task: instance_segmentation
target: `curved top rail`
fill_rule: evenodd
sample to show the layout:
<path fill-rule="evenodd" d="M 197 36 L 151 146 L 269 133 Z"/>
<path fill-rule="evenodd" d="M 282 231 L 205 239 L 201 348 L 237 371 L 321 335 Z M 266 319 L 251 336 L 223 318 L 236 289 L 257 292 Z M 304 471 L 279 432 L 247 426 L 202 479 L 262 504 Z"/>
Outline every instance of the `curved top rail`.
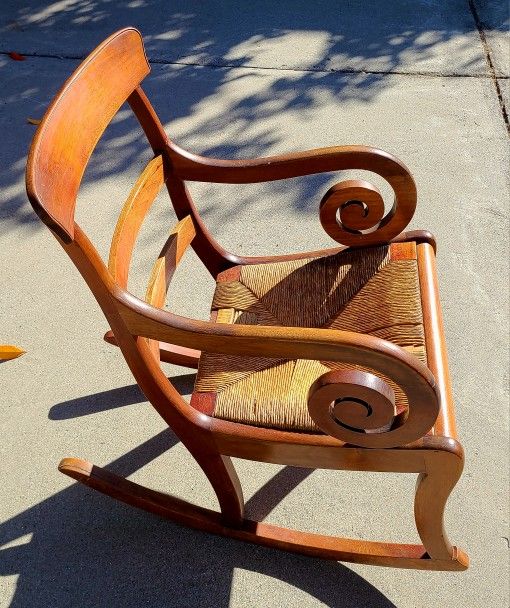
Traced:
<path fill-rule="evenodd" d="M 97 142 L 110 122 L 121 106 L 150 71 L 143 45 L 141 34 L 135 28 L 126 28 L 115 33 L 95 49 L 80 65 L 66 82 L 46 112 L 37 132 L 30 150 L 26 176 L 27 194 L 34 209 L 41 219 L 65 242 L 72 242 L 74 235 L 74 213 L 77 195 L 84 171 Z"/>

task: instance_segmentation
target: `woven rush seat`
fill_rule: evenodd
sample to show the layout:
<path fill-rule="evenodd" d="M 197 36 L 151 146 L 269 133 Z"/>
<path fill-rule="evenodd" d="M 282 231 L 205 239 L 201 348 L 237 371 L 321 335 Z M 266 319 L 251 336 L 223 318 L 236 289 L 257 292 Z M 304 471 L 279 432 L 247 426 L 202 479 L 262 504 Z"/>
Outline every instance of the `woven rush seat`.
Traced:
<path fill-rule="evenodd" d="M 415 241 L 361 249 L 347 249 L 329 256 L 233 267 L 219 274 L 212 305 L 212 320 L 221 323 L 328 328 L 370 334 L 395 343 L 426 363 L 425 341 Z M 327 371 L 351 369 L 371 371 L 384 379 L 394 389 L 397 412 L 402 412 L 408 405 L 406 395 L 393 381 L 368 367 L 326 361 L 277 359 L 202 353 L 191 403 L 193 407 L 211 416 L 250 425 L 288 430 L 321 433 L 308 413 L 307 402 L 309 388 L 316 379 Z"/>

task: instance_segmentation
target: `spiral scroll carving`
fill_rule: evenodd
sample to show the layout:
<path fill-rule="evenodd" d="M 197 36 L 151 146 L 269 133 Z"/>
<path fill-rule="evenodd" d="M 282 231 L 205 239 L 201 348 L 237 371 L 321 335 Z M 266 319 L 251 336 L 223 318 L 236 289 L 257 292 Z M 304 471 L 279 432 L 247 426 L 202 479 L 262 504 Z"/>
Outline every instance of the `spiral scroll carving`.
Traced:
<path fill-rule="evenodd" d="M 384 217 L 384 202 L 380 191 L 372 184 L 363 180 L 347 180 L 334 185 L 325 195 L 320 204 L 320 220 L 323 227 L 330 237 L 343 245 L 352 246 L 366 246 L 386 243 L 403 231 L 413 216 L 416 202 L 411 198 L 400 204 L 397 195 L 391 210 Z"/>
<path fill-rule="evenodd" d="M 310 416 L 322 431 L 347 443 L 361 447 L 374 448 L 396 447 L 423 437 L 431 427 L 437 415 L 437 407 L 433 404 L 421 411 L 411 409 L 406 412 L 397 415 L 395 405 L 395 395 L 393 390 L 385 381 L 371 373 L 360 371 L 331 371 L 321 376 L 310 388 L 308 406 Z"/>

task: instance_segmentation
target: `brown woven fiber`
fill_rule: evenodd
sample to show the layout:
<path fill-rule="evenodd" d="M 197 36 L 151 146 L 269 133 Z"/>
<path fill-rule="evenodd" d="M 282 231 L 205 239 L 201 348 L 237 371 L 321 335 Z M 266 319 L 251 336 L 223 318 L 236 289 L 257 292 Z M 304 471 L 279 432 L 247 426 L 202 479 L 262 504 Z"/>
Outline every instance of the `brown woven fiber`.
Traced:
<path fill-rule="evenodd" d="M 217 322 L 242 324 L 331 328 L 374 335 L 399 345 L 426 363 L 426 357 L 415 243 L 396 243 L 391 245 L 364 249 L 349 249 L 330 256 L 232 268 L 219 275 L 212 306 Z M 332 369 L 358 369 L 375 372 L 362 365 L 350 365 L 324 361 L 271 359 L 260 357 L 246 357 L 202 353 L 192 403 L 196 407 L 215 417 L 252 425 L 298 431 L 319 432 L 308 413 L 307 399 L 309 387 L 320 375 Z M 395 390 L 397 410 L 402 412 L 408 405 L 405 394 L 389 379 L 382 376 Z"/>

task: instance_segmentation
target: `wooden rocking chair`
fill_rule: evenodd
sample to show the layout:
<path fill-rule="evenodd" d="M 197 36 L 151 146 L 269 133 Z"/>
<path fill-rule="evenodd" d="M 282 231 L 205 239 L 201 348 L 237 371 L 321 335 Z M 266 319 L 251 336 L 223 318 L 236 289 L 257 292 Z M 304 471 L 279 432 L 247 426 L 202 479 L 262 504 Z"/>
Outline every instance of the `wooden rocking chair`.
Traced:
<path fill-rule="evenodd" d="M 140 84 L 150 70 L 139 31 L 129 28 L 116 32 L 87 57 L 62 88 L 47 111 L 31 146 L 27 171 L 27 192 L 34 209 L 73 261 L 94 294 L 112 329 L 104 339 L 118 345 L 144 394 L 198 462 L 215 490 L 221 512 L 215 512 L 140 486 L 80 459 L 66 458 L 58 465 L 61 472 L 110 496 L 191 527 L 271 547 L 329 559 L 395 567 L 435 570 L 465 570 L 468 556 L 448 542 L 443 526 L 444 506 L 463 469 L 463 449 L 457 440 L 436 276 L 434 238 L 427 232 L 403 232 L 416 206 L 416 186 L 406 167 L 390 154 L 365 146 L 337 147 L 261 159 L 232 161 L 203 158 L 186 152 L 169 141 Z M 415 522 L 423 545 L 370 542 L 300 532 L 244 519 L 242 491 L 230 457 L 301 467 L 418 474 L 415 502 Z M 320 220 L 325 230 L 342 248 L 275 257 L 239 257 L 222 249 L 208 232 L 186 189 L 185 181 L 242 184 L 271 181 L 347 169 L 371 170 L 387 180 L 395 192 L 395 203 L 386 217 L 380 192 L 366 181 L 342 181 L 327 192 L 320 205 Z M 123 206 L 113 237 L 107 268 L 74 218 L 77 193 L 89 158 L 105 128 L 126 100 L 141 124 L 154 153 Z M 138 231 L 161 186 L 166 185 L 178 219 L 151 273 L 145 302 L 127 291 L 128 269 Z M 210 322 L 183 318 L 163 309 L 170 278 L 189 244 L 217 282 Z M 183 399 L 161 370 L 160 360 L 199 369 L 190 404 Z"/>

